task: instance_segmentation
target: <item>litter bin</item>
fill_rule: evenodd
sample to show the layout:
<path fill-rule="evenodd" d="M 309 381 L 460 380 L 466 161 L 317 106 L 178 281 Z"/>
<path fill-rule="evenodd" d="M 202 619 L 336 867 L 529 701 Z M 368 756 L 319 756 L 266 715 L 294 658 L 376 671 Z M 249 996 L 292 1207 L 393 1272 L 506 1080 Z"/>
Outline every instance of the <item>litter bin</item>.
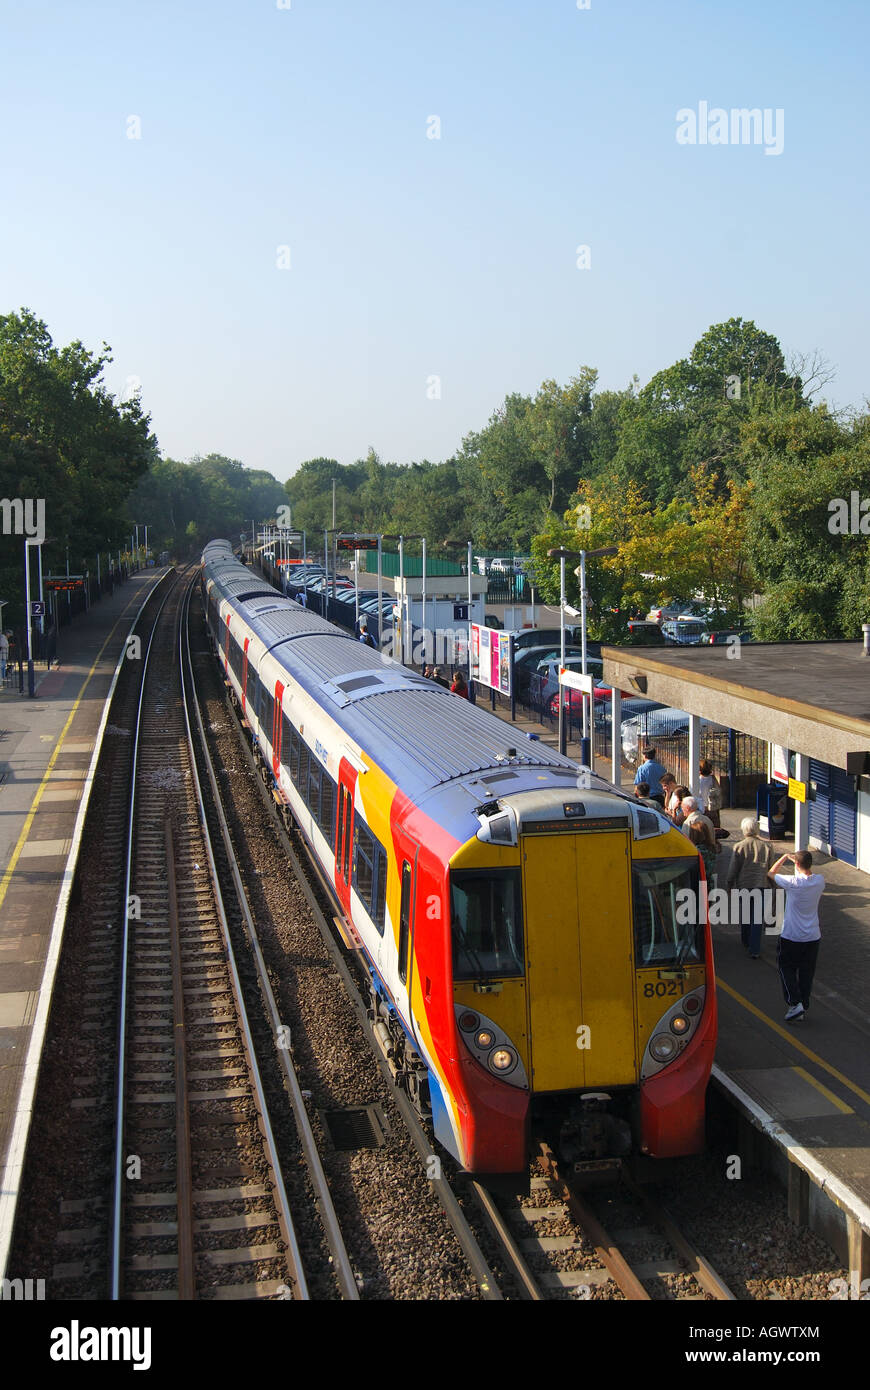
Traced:
<path fill-rule="evenodd" d="M 757 788 L 756 809 L 761 838 L 782 840 L 794 832 L 794 813 L 793 802 L 788 796 L 787 786 L 780 782 L 763 783 Z"/>

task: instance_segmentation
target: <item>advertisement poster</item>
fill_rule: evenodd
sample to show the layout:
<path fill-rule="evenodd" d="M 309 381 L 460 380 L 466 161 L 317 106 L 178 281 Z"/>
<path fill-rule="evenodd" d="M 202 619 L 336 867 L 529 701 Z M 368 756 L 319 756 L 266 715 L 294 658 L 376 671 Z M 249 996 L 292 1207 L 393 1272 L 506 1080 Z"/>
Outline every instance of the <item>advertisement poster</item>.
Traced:
<path fill-rule="evenodd" d="M 479 657 L 479 681 L 487 687 L 490 683 L 490 654 L 489 647 L 490 629 L 480 626 L 479 631 L 480 644 Z"/>
<path fill-rule="evenodd" d="M 499 633 L 500 671 L 499 687 L 504 694 L 509 695 L 511 690 L 510 645 L 510 639 L 507 634 Z"/>
<path fill-rule="evenodd" d="M 471 624 L 472 659 L 471 677 L 482 685 L 509 696 L 511 689 L 510 641 L 509 635 L 478 624 Z"/>
<path fill-rule="evenodd" d="M 480 629 L 478 624 L 472 624 L 471 629 L 471 669 L 470 676 L 472 680 L 479 680 L 480 664 Z"/>

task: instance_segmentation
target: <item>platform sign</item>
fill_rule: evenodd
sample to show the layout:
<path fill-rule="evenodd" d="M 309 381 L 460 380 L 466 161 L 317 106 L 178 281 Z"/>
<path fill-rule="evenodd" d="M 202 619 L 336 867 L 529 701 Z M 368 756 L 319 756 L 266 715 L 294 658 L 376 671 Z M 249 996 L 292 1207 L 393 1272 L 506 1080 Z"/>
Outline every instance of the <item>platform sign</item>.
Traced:
<path fill-rule="evenodd" d="M 590 673 L 584 674 L 576 670 L 565 668 L 560 668 L 559 681 L 560 685 L 580 690 L 589 696 L 593 695 L 595 677 Z"/>
<path fill-rule="evenodd" d="M 71 576 L 46 577 L 43 582 L 44 589 L 52 591 L 69 591 L 83 588 L 83 576 Z"/>
<path fill-rule="evenodd" d="M 45 602 L 41 600 L 33 600 L 30 604 L 30 609 L 31 617 L 36 618 L 42 618 L 45 614 Z"/>
<path fill-rule="evenodd" d="M 378 550 L 378 536 L 363 536 L 341 535 L 337 537 L 336 544 L 337 549 L 342 551 L 373 550 Z"/>
<path fill-rule="evenodd" d="M 772 745 L 772 780 L 786 784 L 789 780 L 789 749 L 778 745 Z"/>

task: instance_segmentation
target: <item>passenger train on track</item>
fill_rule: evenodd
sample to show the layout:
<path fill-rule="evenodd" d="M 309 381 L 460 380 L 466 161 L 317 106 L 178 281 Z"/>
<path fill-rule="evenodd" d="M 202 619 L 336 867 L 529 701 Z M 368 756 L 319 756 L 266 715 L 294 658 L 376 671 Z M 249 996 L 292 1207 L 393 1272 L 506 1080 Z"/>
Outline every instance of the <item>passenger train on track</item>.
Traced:
<path fill-rule="evenodd" d="M 326 881 L 345 942 L 363 954 L 371 978 L 373 1029 L 398 1081 L 433 1125 L 436 1138 L 469 1172 L 489 1175 L 526 1172 L 533 1119 L 571 1163 L 639 1152 L 656 1157 L 692 1154 L 703 1149 L 705 1098 L 716 1038 L 716 1003 L 707 912 L 681 912 L 681 902 L 702 901 L 703 867 L 696 848 L 663 816 L 494 716 L 369 647 L 279 593 L 233 557 L 229 542 L 215 540 L 202 555 L 202 583 L 207 622 L 228 686 L 263 761 L 286 819 L 298 826 Z"/>

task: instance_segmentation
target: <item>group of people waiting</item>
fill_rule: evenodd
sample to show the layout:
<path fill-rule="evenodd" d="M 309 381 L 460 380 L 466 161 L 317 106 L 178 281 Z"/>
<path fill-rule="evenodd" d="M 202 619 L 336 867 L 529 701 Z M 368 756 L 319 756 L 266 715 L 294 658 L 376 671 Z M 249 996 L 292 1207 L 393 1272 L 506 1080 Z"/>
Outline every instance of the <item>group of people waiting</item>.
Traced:
<path fill-rule="evenodd" d="M 470 699 L 470 694 L 468 685 L 462 672 L 458 670 L 453 673 L 452 681 L 448 681 L 441 671 L 440 667 L 427 664 L 422 669 L 422 675 L 463 698 Z"/>
<path fill-rule="evenodd" d="M 787 1008 L 785 1018 L 789 1024 L 801 1021 L 808 1010 L 820 939 L 819 902 L 826 884 L 822 875 L 812 872 L 812 855 L 806 850 L 777 857 L 770 844 L 761 839 L 758 819 L 745 816 L 741 821 L 741 838 L 733 847 L 725 889 L 750 890 L 741 893 L 740 926 L 742 946 L 752 960 L 760 959 L 764 917 L 762 894 L 751 891 L 777 889 L 785 894 L 784 919 L 777 945 L 777 967 Z M 646 748 L 635 778 L 635 797 L 663 810 L 697 847 L 703 860 L 708 885 L 715 882 L 716 859 L 719 849 L 716 831 L 720 828 L 721 790 L 708 760 L 699 763 L 699 793 L 697 798 L 657 761 L 655 748 Z M 784 874 L 779 871 L 787 864 L 793 865 L 793 874 Z"/>
<path fill-rule="evenodd" d="M 704 862 L 706 878 L 712 884 L 716 871 L 716 860 L 719 848 L 716 832 L 720 827 L 721 789 L 709 760 L 700 761 L 699 796 L 693 796 L 688 787 L 677 783 L 676 778 L 658 761 L 656 747 L 644 749 L 643 760 L 637 770 L 634 787 L 636 797 L 660 808 L 698 849 Z"/>

